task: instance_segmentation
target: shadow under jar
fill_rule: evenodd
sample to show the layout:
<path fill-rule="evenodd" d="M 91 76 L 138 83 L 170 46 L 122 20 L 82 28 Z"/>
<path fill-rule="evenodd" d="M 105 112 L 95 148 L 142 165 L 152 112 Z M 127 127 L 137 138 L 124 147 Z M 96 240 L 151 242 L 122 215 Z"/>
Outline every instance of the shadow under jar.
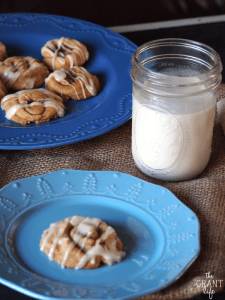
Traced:
<path fill-rule="evenodd" d="M 210 158 L 216 105 L 216 96 L 221 79 L 222 64 L 219 55 L 210 47 L 198 42 L 180 39 L 164 39 L 152 41 L 141 46 L 135 51 L 132 57 L 131 77 L 133 82 L 132 132 L 132 152 L 135 163 L 142 172 L 152 177 L 164 180 L 177 181 L 187 180 L 195 177 L 201 173 L 207 165 Z"/>

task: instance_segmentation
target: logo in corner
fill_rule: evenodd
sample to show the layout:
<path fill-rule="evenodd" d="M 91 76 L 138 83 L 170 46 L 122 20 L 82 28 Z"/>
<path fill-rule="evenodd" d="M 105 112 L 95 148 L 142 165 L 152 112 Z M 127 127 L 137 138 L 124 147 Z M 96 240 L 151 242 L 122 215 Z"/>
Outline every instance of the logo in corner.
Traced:
<path fill-rule="evenodd" d="M 214 288 L 221 287 L 222 287 L 222 284 L 223 280 L 217 280 L 219 279 L 213 280 L 214 276 L 209 273 L 211 272 L 207 272 L 206 274 L 205 272 L 206 278 L 206 280 L 197 280 L 196 284 L 198 288 L 202 287 L 203 289 L 203 293 L 209 295 L 209 299 L 212 299 L 215 292 Z"/>

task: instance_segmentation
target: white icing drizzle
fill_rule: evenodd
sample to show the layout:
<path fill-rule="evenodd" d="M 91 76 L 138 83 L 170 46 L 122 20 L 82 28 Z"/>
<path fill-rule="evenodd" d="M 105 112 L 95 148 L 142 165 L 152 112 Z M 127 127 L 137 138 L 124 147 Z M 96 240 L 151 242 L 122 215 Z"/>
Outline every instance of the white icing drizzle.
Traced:
<path fill-rule="evenodd" d="M 83 237 L 82 236 L 80 233 L 76 232 L 73 236 L 72 238 L 75 244 L 78 244 L 79 240 Z"/>
<path fill-rule="evenodd" d="M 66 218 L 64 223 L 62 227 L 59 230 L 55 238 L 54 239 L 48 254 L 48 257 L 51 261 L 53 258 L 53 254 L 56 246 L 60 238 L 64 233 L 66 228 L 70 221 L 70 218 Z"/>
<path fill-rule="evenodd" d="M 56 231 L 58 227 L 60 222 L 58 222 L 50 224 L 50 228 L 44 231 L 42 236 L 44 236 L 41 247 L 40 246 L 41 251 L 43 251 L 48 241 L 52 234 Z"/>
<path fill-rule="evenodd" d="M 18 78 L 20 75 L 22 71 L 22 69 L 17 71 L 16 73 L 15 70 L 13 67 L 8 67 L 3 74 L 1 78 L 1 80 L 2 80 L 4 84 L 8 86 L 8 88 L 11 88 L 12 86 Z"/>
<path fill-rule="evenodd" d="M 5 117 L 9 120 L 14 116 L 19 109 L 27 107 L 27 105 L 25 104 L 15 104 L 17 105 L 13 105 L 6 113 Z"/>
<path fill-rule="evenodd" d="M 67 238 L 60 239 L 69 223 L 73 226 L 77 228 L 76 233 L 74 234 L 61 263 L 61 267 L 64 268 L 70 252 L 72 251 L 75 246 L 79 244 L 79 239 L 83 238 L 82 244 L 79 247 L 79 251 L 77 251 L 77 255 L 84 249 L 85 245 L 87 239 L 92 235 L 93 231 L 97 230 L 101 222 L 101 220 L 97 218 L 91 218 L 89 217 L 85 218 L 80 216 L 73 216 L 73 217 L 65 219 L 65 222 L 58 232 L 54 239 L 48 254 L 49 259 L 52 260 L 53 256 L 54 250 L 57 244 L 62 244 L 63 241 L 67 239 Z M 112 227 L 108 226 L 106 231 L 102 235 L 98 240 L 97 238 L 96 244 L 85 253 L 84 254 L 74 269 L 80 269 L 84 267 L 89 261 L 94 265 L 96 256 L 102 256 L 106 261 L 109 266 L 116 262 L 119 262 L 125 254 L 125 252 L 117 250 L 117 240 L 115 239 L 113 240 L 108 249 L 107 247 L 103 245 L 111 233 L 115 232 Z M 44 231 L 45 236 L 42 242 L 41 249 L 43 251 L 49 239 L 56 229 L 57 230 L 60 222 L 50 224 L 50 229 Z"/>
<path fill-rule="evenodd" d="M 92 261 L 94 260 L 96 256 L 102 256 L 106 261 L 108 265 L 111 265 L 115 263 L 115 262 L 119 262 L 121 259 L 125 254 L 126 253 L 122 251 L 118 251 L 116 247 L 116 240 L 114 240 L 110 245 L 109 249 L 106 247 L 104 247 L 98 243 L 96 243 L 94 247 L 87 251 L 80 260 L 75 268 L 76 269 L 80 269 L 84 267 L 87 263 L 88 261 Z"/>
<path fill-rule="evenodd" d="M 125 252 L 117 250 L 117 241 L 114 239 L 112 243 L 110 245 L 108 250 L 108 248 L 101 245 L 102 242 L 106 241 L 110 234 L 115 232 L 113 228 L 110 226 L 108 226 L 107 229 L 97 241 L 95 245 L 85 253 L 75 268 L 75 269 L 79 269 L 84 267 L 88 261 L 91 261 L 93 264 L 96 256 L 102 256 L 106 261 L 108 265 L 111 265 L 116 262 L 119 262 L 121 259 L 125 254 Z M 100 220 L 96 218 L 93 219 L 87 218 L 79 225 L 77 230 L 79 230 L 79 226 L 81 232 L 84 231 L 87 237 L 91 235 L 93 231 L 93 227 L 96 228 L 99 226 Z M 88 225 L 91 221 L 91 226 L 83 226 L 82 223 L 85 224 L 86 221 Z"/>
<path fill-rule="evenodd" d="M 108 237 L 110 234 L 114 232 L 114 229 L 113 228 L 109 226 L 105 232 L 103 234 L 101 238 L 101 241 L 105 241 Z"/>
<path fill-rule="evenodd" d="M 87 217 L 80 225 L 82 226 L 84 224 L 89 224 L 95 226 L 97 228 L 99 225 L 101 221 L 101 220 L 97 218 L 93 218 Z M 86 234 L 88 235 L 89 230 L 88 232 L 87 230 Z"/>
<path fill-rule="evenodd" d="M 68 239 L 70 238 L 66 237 L 61 239 L 58 241 L 59 246 L 60 245 L 65 241 L 70 240 Z"/>
<path fill-rule="evenodd" d="M 9 99 L 14 98 L 13 100 L 18 99 L 20 95 L 24 94 L 25 95 L 32 92 L 37 91 L 45 94 L 51 96 L 55 96 L 53 97 L 58 98 L 59 101 L 62 101 L 61 97 L 60 97 L 56 94 L 50 91 L 43 88 L 38 88 L 40 89 L 34 89 L 22 90 L 17 92 L 13 94 L 9 94 L 4 97 L 1 102 L 1 106 L 4 110 L 4 102 L 8 101 Z"/>
<path fill-rule="evenodd" d="M 41 52 L 43 56 L 44 51 L 45 52 L 49 53 L 49 56 L 53 58 L 52 65 L 53 71 L 55 68 L 55 62 L 56 58 L 60 61 L 61 65 L 65 63 L 65 59 L 66 57 L 69 59 L 70 63 L 70 68 L 71 68 L 75 65 L 77 65 L 77 60 L 76 56 L 74 52 L 78 55 L 85 61 L 87 60 L 89 56 L 87 51 L 83 52 L 81 44 L 78 40 L 76 45 L 72 45 L 68 43 L 64 37 L 59 38 L 61 39 L 50 40 L 42 47 Z M 61 51 L 59 50 L 65 50 L 68 54 L 66 55 Z M 53 41 L 57 43 L 57 44 L 56 48 L 53 42 Z"/>
<path fill-rule="evenodd" d="M 72 241 L 71 241 L 66 252 L 65 253 L 63 260 L 61 264 L 61 267 L 64 268 L 65 266 L 65 264 L 67 260 L 69 254 L 75 246 L 74 242 Z"/>
<path fill-rule="evenodd" d="M 17 112 L 18 110 L 22 108 L 31 107 L 35 105 L 37 105 L 41 106 L 45 108 L 50 106 L 55 108 L 56 111 L 59 117 L 63 117 L 65 113 L 64 106 L 60 97 L 45 89 L 30 89 L 28 90 L 23 90 L 13 94 L 6 95 L 6 96 L 2 98 L 1 104 L 1 108 L 4 109 L 5 104 L 15 100 L 18 100 L 21 94 L 25 95 L 31 92 L 35 91 L 39 91 L 43 93 L 48 96 L 53 96 L 59 99 L 62 102 L 58 102 L 58 101 L 51 98 L 52 97 L 46 98 L 40 98 L 36 101 L 28 103 L 24 101 L 24 103 L 18 103 L 18 102 L 9 109 L 6 113 L 6 118 L 10 120 Z"/>
<path fill-rule="evenodd" d="M 87 242 L 88 237 L 85 237 L 83 240 L 82 244 L 80 246 L 81 250 L 83 250 L 85 246 L 86 240 Z"/>
<path fill-rule="evenodd" d="M 87 235 L 85 236 L 90 237 L 93 232 L 94 231 L 96 227 L 91 224 L 85 223 L 83 222 L 79 224 L 77 231 L 83 235 Z"/>
<path fill-rule="evenodd" d="M 27 56 L 29 57 L 20 57 L 17 62 L 16 60 L 13 65 L 7 67 L 7 68 L 4 72 L 1 77 L 2 82 L 9 88 L 11 88 L 23 71 L 24 71 L 23 62 L 26 62 L 29 66 L 25 71 L 24 75 L 28 72 L 38 67 L 42 67 L 42 64 L 38 62 L 32 57 Z M 28 88 L 33 88 L 35 80 L 32 76 L 29 80 L 27 77 L 26 86 Z M 2 66 L 6 67 L 7 65 L 7 61 L 11 60 L 11 58 L 9 58 L 4 61 L 0 62 L 0 66 Z"/>
<path fill-rule="evenodd" d="M 70 84 L 66 79 L 66 75 L 74 82 L 79 81 L 82 89 L 83 97 L 86 100 L 87 96 L 85 92 L 85 87 L 93 97 L 94 96 L 98 93 L 94 85 L 94 83 L 91 77 L 90 73 L 88 73 L 86 69 L 82 67 L 73 67 L 72 69 L 66 70 L 68 69 L 63 69 L 57 70 L 51 73 L 45 80 L 45 84 L 47 84 L 50 78 L 54 77 L 56 81 L 60 82 L 64 80 L 67 82 L 68 86 L 72 86 L 77 97 L 79 101 L 80 99 L 78 93 L 74 84 Z M 82 73 L 78 72 L 78 70 L 82 72 Z"/>
<path fill-rule="evenodd" d="M 71 224 L 75 227 L 79 225 L 81 221 L 82 222 L 85 218 L 86 217 L 78 216 L 73 216 L 70 221 Z"/>
<path fill-rule="evenodd" d="M 91 264 L 95 264 L 96 258 L 94 257 L 90 260 Z"/>
<path fill-rule="evenodd" d="M 75 226 L 78 226 L 76 232 L 73 236 L 72 238 L 75 244 L 78 244 L 80 239 L 83 237 L 87 237 L 88 238 L 92 235 L 93 231 L 97 229 L 101 221 L 100 219 L 96 218 L 91 218 L 89 217 L 82 219 L 81 220 L 79 216 L 75 216 L 75 217 L 79 217 L 71 222 L 73 222 L 73 224 L 78 224 Z M 85 247 L 85 242 L 83 242 L 83 246 L 79 246 L 83 249 L 84 245 Z"/>
<path fill-rule="evenodd" d="M 47 83 L 50 78 L 52 77 L 56 78 L 54 79 L 59 82 L 65 80 L 66 76 L 67 73 L 63 71 L 65 70 L 63 69 L 59 69 L 61 70 L 57 70 L 52 73 L 45 79 L 45 83 Z"/>
<path fill-rule="evenodd" d="M 34 85 L 36 78 L 34 77 L 35 78 L 31 78 L 27 79 L 23 85 L 23 88 L 30 89 L 32 89 Z"/>

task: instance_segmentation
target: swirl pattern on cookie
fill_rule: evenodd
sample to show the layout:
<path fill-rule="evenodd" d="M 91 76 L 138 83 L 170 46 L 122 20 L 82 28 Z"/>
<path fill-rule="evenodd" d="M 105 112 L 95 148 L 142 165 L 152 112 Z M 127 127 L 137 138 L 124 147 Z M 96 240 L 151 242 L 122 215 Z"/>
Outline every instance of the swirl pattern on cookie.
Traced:
<path fill-rule="evenodd" d="M 101 262 L 105 264 L 110 265 L 120 261 L 125 254 L 123 251 L 123 244 L 112 227 L 107 225 L 106 223 L 97 218 L 84 217 L 80 216 L 67 217 L 64 221 L 55 222 L 51 224 L 50 227 L 43 232 L 40 243 L 40 250 L 46 254 L 50 260 L 53 260 L 60 264 L 62 268 L 89 269 L 98 268 Z"/>
<path fill-rule="evenodd" d="M 59 38 L 61 39 L 56 39 L 48 41 L 41 49 L 41 53 L 44 57 L 43 62 L 48 66 L 50 70 L 57 70 L 62 68 L 67 69 L 71 68 L 74 66 L 80 66 L 84 64 L 89 58 L 89 54 L 87 49 L 85 45 L 76 40 L 63 37 Z"/>
<path fill-rule="evenodd" d="M 83 100 L 95 96 L 100 89 L 100 84 L 98 78 L 94 75 L 90 74 L 85 68 L 81 67 L 74 67 L 70 69 L 63 69 L 57 70 L 51 73 L 45 80 L 46 88 L 59 94 L 66 100 L 70 98 L 74 100 Z"/>
<path fill-rule="evenodd" d="M 0 78 L 3 83 L 7 89 L 20 90 L 30 89 L 33 88 L 37 88 L 44 84 L 45 79 L 49 74 L 47 67 L 37 59 L 29 56 L 25 57 L 15 56 L 14 57 L 10 57 L 0 63 Z"/>
<path fill-rule="evenodd" d="M 53 119 L 64 116 L 65 111 L 62 98 L 54 93 L 45 89 L 39 88 L 41 89 L 32 89 L 19 91 L 13 94 L 9 94 L 2 98 L 1 103 L 1 107 L 6 113 L 6 118 L 17 123 L 25 125 L 32 122 L 39 123 L 47 122 Z"/>
<path fill-rule="evenodd" d="M 7 54 L 5 45 L 1 42 L 0 43 L 0 61 L 2 61 L 6 59 L 7 58 Z"/>

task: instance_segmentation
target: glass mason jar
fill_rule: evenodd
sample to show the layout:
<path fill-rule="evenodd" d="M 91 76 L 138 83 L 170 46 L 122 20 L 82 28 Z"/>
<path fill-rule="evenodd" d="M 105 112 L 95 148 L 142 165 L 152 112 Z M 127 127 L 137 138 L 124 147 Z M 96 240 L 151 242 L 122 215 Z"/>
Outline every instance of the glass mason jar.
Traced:
<path fill-rule="evenodd" d="M 210 158 L 216 105 L 216 96 L 221 79 L 222 64 L 219 55 L 210 47 L 201 43 L 188 40 L 172 38 L 152 41 L 141 46 L 136 50 L 132 57 L 131 77 L 133 82 L 132 131 L 132 152 L 134 160 L 139 169 L 149 176 L 164 180 L 178 181 L 191 179 L 200 174 L 206 167 Z"/>

